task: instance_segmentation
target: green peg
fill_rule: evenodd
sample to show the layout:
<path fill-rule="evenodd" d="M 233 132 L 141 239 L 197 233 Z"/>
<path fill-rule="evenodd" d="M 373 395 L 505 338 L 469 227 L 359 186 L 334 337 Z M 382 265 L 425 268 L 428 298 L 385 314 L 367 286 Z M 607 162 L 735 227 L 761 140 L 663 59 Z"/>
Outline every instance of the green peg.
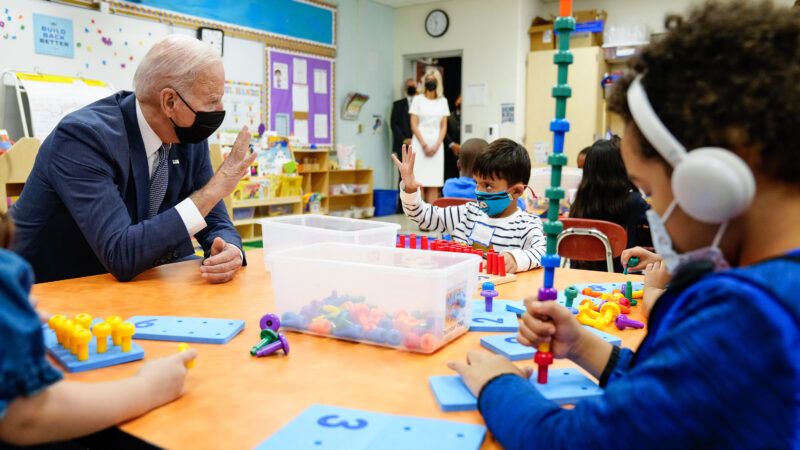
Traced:
<path fill-rule="evenodd" d="M 278 333 L 268 328 L 266 328 L 261 331 L 260 337 L 261 339 L 257 344 L 252 347 L 250 351 L 251 355 L 255 356 L 258 351 L 270 344 L 278 340 Z"/>
<path fill-rule="evenodd" d="M 566 307 L 571 308 L 573 305 L 574 300 L 578 295 L 578 291 L 576 287 L 575 286 L 571 286 L 566 289 L 565 289 L 564 293 L 566 298 Z"/>

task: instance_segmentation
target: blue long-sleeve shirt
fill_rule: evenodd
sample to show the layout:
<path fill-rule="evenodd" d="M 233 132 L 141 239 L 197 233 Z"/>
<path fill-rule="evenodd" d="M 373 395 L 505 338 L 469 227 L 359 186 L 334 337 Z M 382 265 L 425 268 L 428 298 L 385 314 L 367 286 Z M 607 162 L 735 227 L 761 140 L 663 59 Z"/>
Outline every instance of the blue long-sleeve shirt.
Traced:
<path fill-rule="evenodd" d="M 503 375 L 486 384 L 479 397 L 479 408 L 491 432 L 506 449 L 604 449 L 645 448 L 649 450 L 684 448 L 800 448 L 800 299 L 796 296 L 800 285 L 800 250 L 787 255 L 795 260 L 780 259 L 705 277 L 681 292 L 664 294 L 656 304 L 650 317 L 648 335 L 636 353 L 623 348 L 610 359 L 603 397 L 582 401 L 571 411 L 543 398 L 529 382 L 515 375 Z"/>

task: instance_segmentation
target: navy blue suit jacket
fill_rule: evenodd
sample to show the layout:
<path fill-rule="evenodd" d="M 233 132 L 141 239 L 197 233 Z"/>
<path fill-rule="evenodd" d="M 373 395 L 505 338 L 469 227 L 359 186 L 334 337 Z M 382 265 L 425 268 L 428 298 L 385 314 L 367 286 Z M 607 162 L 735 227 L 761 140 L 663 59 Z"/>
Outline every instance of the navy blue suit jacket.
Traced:
<path fill-rule="evenodd" d="M 147 220 L 150 177 L 146 154 L 137 119 L 134 93 L 121 91 L 66 116 L 43 142 L 30 175 L 19 199 L 9 211 L 17 229 L 11 248 L 32 263 L 38 282 L 50 281 L 109 272 L 119 280 L 126 281 L 147 269 L 185 257 L 193 253 L 190 237 L 184 224 L 174 206 L 205 185 L 213 175 L 207 141 L 200 144 L 175 144 L 170 152 L 168 189 L 158 214 Z M 241 238 L 232 224 L 223 203 L 219 202 L 205 218 L 207 227 L 195 236 L 208 254 L 215 236 L 241 248 Z"/>

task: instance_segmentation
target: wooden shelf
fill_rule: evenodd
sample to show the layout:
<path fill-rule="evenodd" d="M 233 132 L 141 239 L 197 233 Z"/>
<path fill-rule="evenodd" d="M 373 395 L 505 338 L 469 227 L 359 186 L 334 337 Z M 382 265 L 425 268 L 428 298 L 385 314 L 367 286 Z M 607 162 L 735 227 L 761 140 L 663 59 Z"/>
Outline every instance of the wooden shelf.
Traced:
<path fill-rule="evenodd" d="M 298 196 L 294 196 L 290 197 L 281 197 L 273 199 L 260 199 L 238 200 L 232 200 L 232 207 L 235 208 L 254 207 L 263 206 L 282 205 L 302 202 L 302 197 Z"/>
<path fill-rule="evenodd" d="M 298 170 L 298 173 L 301 174 L 307 174 L 322 173 L 326 173 L 329 171 L 325 170 Z"/>
<path fill-rule="evenodd" d="M 362 169 L 349 169 L 331 170 L 330 173 L 344 173 L 361 172 L 372 171 L 372 169 L 368 168 L 364 168 Z"/>
<path fill-rule="evenodd" d="M 264 217 L 256 217 L 248 219 L 233 220 L 232 222 L 235 226 L 248 225 L 257 224 L 259 219 L 260 220 Z"/>
<path fill-rule="evenodd" d="M 371 190 L 370 192 L 361 193 L 353 194 L 348 194 L 330 195 L 327 197 L 332 198 L 343 198 L 361 196 L 366 195 L 370 195 L 372 194 Z"/>

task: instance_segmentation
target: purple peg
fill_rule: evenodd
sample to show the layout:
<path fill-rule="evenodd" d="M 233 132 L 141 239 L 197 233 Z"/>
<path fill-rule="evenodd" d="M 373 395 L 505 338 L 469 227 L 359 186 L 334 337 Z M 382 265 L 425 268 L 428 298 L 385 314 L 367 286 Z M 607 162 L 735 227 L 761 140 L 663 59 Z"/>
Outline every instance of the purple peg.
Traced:
<path fill-rule="evenodd" d="M 485 301 L 485 312 L 492 312 L 493 308 L 493 299 L 499 295 L 499 294 L 495 289 L 494 283 L 490 282 L 484 282 L 482 285 L 482 290 L 480 295 L 484 297 Z"/>
<path fill-rule="evenodd" d="M 547 301 L 556 300 L 558 296 L 558 292 L 555 288 L 551 288 L 541 287 L 538 292 L 538 301 Z"/>
<path fill-rule="evenodd" d="M 272 313 L 268 313 L 263 316 L 260 320 L 260 327 L 262 330 L 268 328 L 276 332 L 280 329 L 280 320 L 278 316 Z"/>
<path fill-rule="evenodd" d="M 638 329 L 644 328 L 644 323 L 634 320 L 630 319 L 626 314 L 620 314 L 615 320 L 615 325 L 619 330 L 623 330 L 627 328 L 631 328 Z"/>
<path fill-rule="evenodd" d="M 284 335 L 280 334 L 278 336 L 278 340 L 266 346 L 257 352 L 255 356 L 260 357 L 266 356 L 271 354 L 279 350 L 283 350 L 284 354 L 288 356 L 289 350 L 289 344 Z"/>

